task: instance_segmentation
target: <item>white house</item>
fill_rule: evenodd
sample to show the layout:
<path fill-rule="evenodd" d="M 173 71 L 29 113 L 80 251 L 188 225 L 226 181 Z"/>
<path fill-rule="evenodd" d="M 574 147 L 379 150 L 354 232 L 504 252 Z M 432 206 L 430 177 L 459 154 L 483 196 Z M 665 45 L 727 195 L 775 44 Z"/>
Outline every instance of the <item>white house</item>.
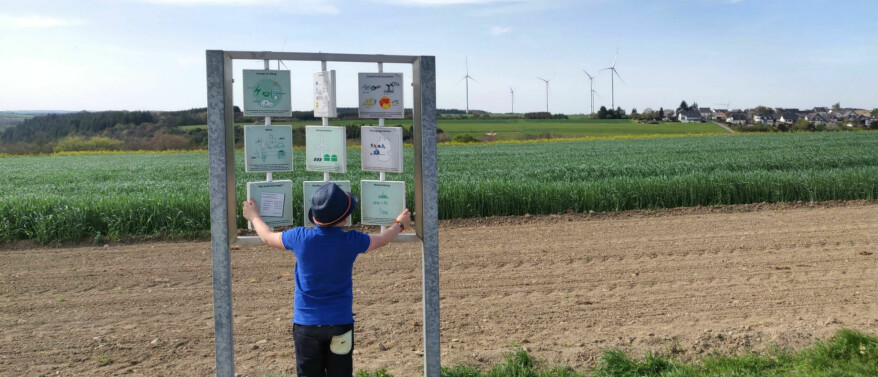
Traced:
<path fill-rule="evenodd" d="M 701 119 L 708 120 L 713 119 L 714 113 L 710 108 L 699 108 L 700 117 Z"/>
<path fill-rule="evenodd" d="M 701 115 L 699 111 L 692 109 L 683 109 L 678 111 L 678 121 L 685 123 L 697 123 L 701 122 Z"/>
<path fill-rule="evenodd" d="M 779 122 L 789 124 L 794 124 L 798 119 L 798 115 L 792 112 L 789 112 L 782 114 L 779 119 Z"/>
<path fill-rule="evenodd" d="M 731 112 L 726 118 L 726 122 L 737 125 L 744 125 L 746 124 L 748 119 L 747 114 L 746 114 L 742 112 Z"/>
<path fill-rule="evenodd" d="M 754 114 L 753 117 L 753 122 L 756 123 L 772 126 L 775 122 L 775 119 L 773 115 L 769 114 Z"/>

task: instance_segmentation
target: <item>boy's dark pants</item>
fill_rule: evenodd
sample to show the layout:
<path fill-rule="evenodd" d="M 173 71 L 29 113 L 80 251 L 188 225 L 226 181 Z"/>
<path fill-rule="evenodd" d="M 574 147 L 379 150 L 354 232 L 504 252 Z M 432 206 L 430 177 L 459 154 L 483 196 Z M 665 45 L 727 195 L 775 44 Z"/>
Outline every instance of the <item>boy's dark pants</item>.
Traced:
<path fill-rule="evenodd" d="M 337 377 L 341 376 L 348 377 L 352 376 L 353 324 L 342 325 L 310 326 L 294 324 L 293 332 L 297 367 L 297 373 L 299 377 Z M 330 349 L 333 341 L 333 337 L 338 337 L 333 348 L 346 350 L 346 354 L 337 354 Z M 350 331 L 351 335 L 349 340 L 343 339 L 343 335 Z M 342 343 L 350 341 L 350 347 Z"/>

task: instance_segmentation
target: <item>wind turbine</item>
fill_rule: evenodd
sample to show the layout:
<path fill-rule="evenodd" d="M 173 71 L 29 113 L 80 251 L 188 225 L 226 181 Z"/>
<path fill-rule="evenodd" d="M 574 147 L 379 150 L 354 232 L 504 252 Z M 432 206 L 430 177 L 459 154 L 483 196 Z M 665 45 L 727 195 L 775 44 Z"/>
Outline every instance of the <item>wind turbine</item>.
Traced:
<path fill-rule="evenodd" d="M 602 69 L 603 70 L 611 70 L 611 105 L 612 109 L 616 109 L 614 102 L 614 74 L 620 78 L 620 81 L 624 82 L 619 74 L 615 68 L 616 61 L 618 57 L 618 49 L 617 51 L 613 63 L 610 67 Z"/>
<path fill-rule="evenodd" d="M 511 109 L 512 109 L 511 113 L 514 114 L 514 88 L 510 86 L 509 89 L 511 96 Z"/>
<path fill-rule="evenodd" d="M 549 79 L 549 80 L 538 77 L 536 77 L 540 80 L 544 81 L 546 86 L 546 112 L 549 113 L 549 81 L 551 81 L 551 79 Z"/>
<path fill-rule="evenodd" d="M 466 58 L 466 75 L 460 80 L 466 80 L 466 114 L 468 114 L 469 107 L 468 94 L 468 86 L 469 80 L 477 81 L 474 78 L 469 75 L 468 68 L 468 58 Z"/>
<path fill-rule="evenodd" d="M 593 87 L 593 80 L 599 73 L 594 76 L 590 75 L 588 72 L 583 69 L 583 72 L 588 76 L 590 81 L 590 85 L 591 103 L 590 102 L 591 107 L 590 107 L 592 116 L 594 113 L 594 101 L 593 97 L 596 92 Z"/>

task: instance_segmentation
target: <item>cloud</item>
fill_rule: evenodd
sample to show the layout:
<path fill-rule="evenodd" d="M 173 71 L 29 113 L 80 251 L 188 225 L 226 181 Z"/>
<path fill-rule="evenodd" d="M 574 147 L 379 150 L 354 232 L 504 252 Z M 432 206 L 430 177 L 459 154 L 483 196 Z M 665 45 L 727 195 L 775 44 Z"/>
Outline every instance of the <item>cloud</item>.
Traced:
<path fill-rule="evenodd" d="M 484 5 L 508 3 L 516 3 L 528 1 L 529 0 L 378 0 L 378 2 L 409 6 L 434 6 L 457 5 Z"/>
<path fill-rule="evenodd" d="M 340 12 L 337 7 L 331 4 L 332 0 L 129 0 L 127 1 L 160 5 L 177 6 L 227 6 L 250 7 L 257 7 L 262 6 L 271 7 L 286 13 L 299 14 L 336 14 Z"/>
<path fill-rule="evenodd" d="M 513 29 L 510 27 L 493 26 L 488 32 L 492 35 L 497 36 L 508 33 Z"/>
<path fill-rule="evenodd" d="M 46 16 L 35 15 L 19 16 L 15 16 L 0 14 L 0 27 L 6 27 L 19 29 L 34 28 L 44 28 L 63 27 L 78 26 L 86 24 L 86 21 L 78 18 L 65 18 Z"/>

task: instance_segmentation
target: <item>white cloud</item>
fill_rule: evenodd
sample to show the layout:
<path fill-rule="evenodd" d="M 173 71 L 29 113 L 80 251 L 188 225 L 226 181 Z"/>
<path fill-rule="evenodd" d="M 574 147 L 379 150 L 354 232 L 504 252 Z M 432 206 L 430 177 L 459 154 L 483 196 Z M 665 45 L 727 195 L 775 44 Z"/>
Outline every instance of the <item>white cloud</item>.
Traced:
<path fill-rule="evenodd" d="M 510 27 L 493 26 L 489 31 L 490 34 L 493 35 L 497 36 L 508 33 L 513 29 Z"/>
<path fill-rule="evenodd" d="M 432 6 L 455 5 L 482 5 L 506 3 L 514 3 L 523 2 L 529 0 L 378 0 L 379 2 L 411 6 Z"/>
<path fill-rule="evenodd" d="M 0 14 L 0 27 L 5 27 L 21 29 L 30 28 L 46 28 L 61 27 L 78 26 L 86 24 L 86 21 L 78 18 L 63 18 L 37 15 L 15 16 Z"/>
<path fill-rule="evenodd" d="M 244 7 L 263 6 L 272 7 L 283 12 L 295 14 L 336 14 L 340 12 L 337 7 L 331 4 L 333 0 L 128 0 L 128 1 L 160 5 L 179 6 L 235 6 Z"/>

